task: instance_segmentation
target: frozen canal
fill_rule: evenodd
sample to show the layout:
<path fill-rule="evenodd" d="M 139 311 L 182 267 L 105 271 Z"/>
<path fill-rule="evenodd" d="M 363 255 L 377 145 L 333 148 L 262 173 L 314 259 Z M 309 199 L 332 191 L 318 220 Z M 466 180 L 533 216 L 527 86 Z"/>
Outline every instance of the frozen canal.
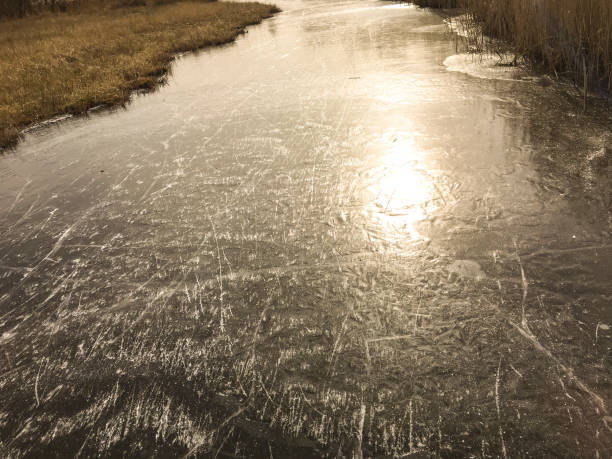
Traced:
<path fill-rule="evenodd" d="M 608 457 L 612 454 L 612 235 L 612 164 L 610 116 L 594 102 L 586 115 L 572 89 L 541 77 L 491 67 L 456 55 L 455 42 L 436 13 L 377 1 L 279 1 L 284 12 L 250 30 L 234 44 L 178 58 L 168 85 L 153 94 L 137 97 L 128 108 L 71 120 L 30 133 L 16 150 L 0 156 L 0 454 L 4 457 L 422 457 Z"/>

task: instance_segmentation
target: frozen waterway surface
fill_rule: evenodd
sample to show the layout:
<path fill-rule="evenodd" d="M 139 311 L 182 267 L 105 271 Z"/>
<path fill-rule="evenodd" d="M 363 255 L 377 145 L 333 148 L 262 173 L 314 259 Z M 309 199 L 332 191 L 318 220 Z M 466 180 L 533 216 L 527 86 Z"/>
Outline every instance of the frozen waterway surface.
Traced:
<path fill-rule="evenodd" d="M 586 115 L 570 87 L 513 69 L 509 71 L 469 61 L 445 30 L 442 19 L 430 11 L 376 1 L 279 1 L 284 12 L 252 29 L 234 44 L 178 58 L 167 86 L 152 94 L 137 97 L 128 107 L 31 131 L 16 150 L 0 156 L 0 450 L 2 457 L 514 457 L 609 457 L 612 453 L 612 315 L 611 158 L 609 113 L 594 101 Z"/>

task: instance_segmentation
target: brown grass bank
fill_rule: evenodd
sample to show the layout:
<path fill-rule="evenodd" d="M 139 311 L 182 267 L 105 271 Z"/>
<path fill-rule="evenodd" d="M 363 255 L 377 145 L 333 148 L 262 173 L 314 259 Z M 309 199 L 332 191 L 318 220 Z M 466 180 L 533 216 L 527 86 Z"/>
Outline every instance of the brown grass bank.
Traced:
<path fill-rule="evenodd" d="M 511 43 L 519 54 L 536 62 L 544 64 L 551 73 L 559 75 L 563 74 L 572 78 L 581 85 L 587 82 L 591 88 L 603 89 L 609 92 L 612 90 L 612 0 L 413 0 L 419 6 L 442 7 L 462 7 L 474 21 L 482 26 L 484 33 Z"/>
<path fill-rule="evenodd" d="M 160 1 L 121 0 L 122 5 L 116 3 L 92 2 L 83 7 L 61 13 L 46 12 L 17 19 L 0 19 L 0 149 L 15 142 L 21 129 L 32 123 L 67 113 L 82 113 L 97 105 L 113 105 L 125 103 L 134 89 L 155 87 L 167 69 L 174 53 L 230 42 L 249 25 L 258 23 L 278 11 L 275 6 L 256 3 L 214 3 L 199 1 L 185 1 L 159 5 Z M 139 6 L 121 6 L 134 3 Z"/>

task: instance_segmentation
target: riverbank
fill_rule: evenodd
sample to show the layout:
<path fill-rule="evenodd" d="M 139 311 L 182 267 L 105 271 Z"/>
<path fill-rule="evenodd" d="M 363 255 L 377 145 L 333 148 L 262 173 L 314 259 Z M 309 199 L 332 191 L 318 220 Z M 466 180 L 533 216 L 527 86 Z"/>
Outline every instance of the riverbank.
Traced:
<path fill-rule="evenodd" d="M 248 25 L 256 24 L 279 11 L 275 6 L 257 3 L 226 3 L 190 1 L 152 6 L 145 5 L 130 7 L 108 8 L 102 6 L 64 13 L 49 12 L 34 16 L 0 21 L 0 149 L 14 144 L 18 139 L 20 131 L 27 126 L 63 114 L 79 114 L 99 105 L 119 105 L 127 102 L 133 89 L 154 89 L 169 68 L 169 64 L 176 53 L 232 42 Z"/>
<path fill-rule="evenodd" d="M 612 90 L 612 3 L 608 0 L 544 0 L 537 2 L 530 0 L 511 0 L 500 2 L 493 2 L 485 0 L 412 0 L 415 4 L 425 7 L 464 8 L 470 24 L 476 24 L 485 35 L 502 40 L 512 45 L 518 55 L 541 65 L 553 75 L 569 77 L 582 87 L 609 92 Z"/>

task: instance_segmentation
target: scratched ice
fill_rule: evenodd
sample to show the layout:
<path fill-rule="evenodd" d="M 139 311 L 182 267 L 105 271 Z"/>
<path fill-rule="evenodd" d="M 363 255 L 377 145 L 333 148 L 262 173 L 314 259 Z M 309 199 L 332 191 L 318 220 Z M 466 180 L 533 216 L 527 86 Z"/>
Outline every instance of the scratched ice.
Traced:
<path fill-rule="evenodd" d="M 2 456 L 289 457 L 609 457 L 612 453 L 611 318 L 612 280 L 610 114 L 594 102 L 585 115 L 571 87 L 514 69 L 511 74 L 466 58 L 436 13 L 380 2 L 280 1 L 283 13 L 253 28 L 235 44 L 178 58 L 168 85 L 153 94 L 138 96 L 128 108 L 61 122 L 29 133 L 17 150 L 0 156 L 0 451 Z"/>

